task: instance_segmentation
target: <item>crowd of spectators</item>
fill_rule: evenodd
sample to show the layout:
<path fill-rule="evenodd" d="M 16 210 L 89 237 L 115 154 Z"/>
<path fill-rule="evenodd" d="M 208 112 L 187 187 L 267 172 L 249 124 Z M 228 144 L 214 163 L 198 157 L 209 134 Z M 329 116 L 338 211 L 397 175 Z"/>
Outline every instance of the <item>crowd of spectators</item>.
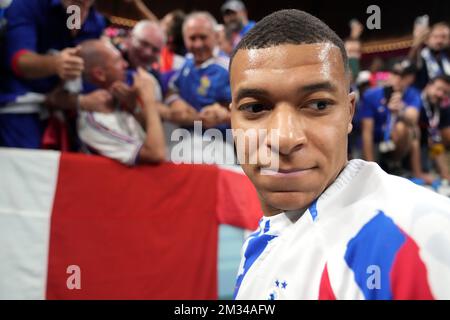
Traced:
<path fill-rule="evenodd" d="M 228 70 L 229 57 L 239 41 L 256 23 L 249 18 L 244 2 L 237 0 L 227 0 L 221 7 L 221 24 L 207 11 L 184 12 L 178 9 L 159 19 L 141 0 L 127 0 L 139 13 L 141 20 L 131 29 L 110 25 L 105 17 L 96 10 L 94 0 L 13 0 L 0 10 L 0 147 L 51 149 L 99 154 L 129 165 L 146 162 L 158 162 L 168 159 L 168 136 L 171 130 L 179 127 L 192 130 L 195 121 L 201 121 L 203 129 L 216 128 L 222 131 L 230 127 L 229 105 L 231 98 Z M 418 183 L 433 184 L 436 179 L 450 180 L 448 155 L 450 147 L 450 27 L 443 21 L 429 26 L 428 16 L 418 18 L 412 31 L 413 41 L 409 53 L 389 62 L 376 56 L 366 71 L 361 67 L 363 25 L 355 19 L 350 22 L 350 36 L 344 40 L 351 73 L 352 89 L 358 94 L 352 133 L 349 140 L 349 156 L 377 162 L 388 172 L 416 179 Z M 69 28 L 67 23 L 69 6 L 80 7 L 80 28 Z"/>

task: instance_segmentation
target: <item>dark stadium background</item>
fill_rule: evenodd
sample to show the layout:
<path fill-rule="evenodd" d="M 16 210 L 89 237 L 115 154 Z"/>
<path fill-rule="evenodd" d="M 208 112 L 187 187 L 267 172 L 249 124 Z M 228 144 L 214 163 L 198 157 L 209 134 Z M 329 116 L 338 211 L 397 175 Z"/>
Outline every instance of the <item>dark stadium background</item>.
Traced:
<path fill-rule="evenodd" d="M 365 31 L 361 40 L 377 40 L 395 37 L 401 37 L 411 33 L 414 20 L 417 16 L 427 13 L 430 17 L 430 23 L 444 20 L 449 22 L 450 16 L 450 1 L 436 0 L 407 0 L 373 1 L 363 0 L 359 1 L 329 0 L 278 0 L 274 1 L 260 0 L 244 0 L 247 7 L 250 19 L 257 20 L 276 10 L 286 8 L 295 8 L 304 10 L 321 18 L 342 37 L 347 37 L 349 30 L 348 21 L 354 17 L 365 23 L 367 17 L 366 10 L 369 5 L 376 4 L 381 8 L 381 30 Z M 220 7 L 224 1 L 198 0 L 144 0 L 149 7 L 160 19 L 171 10 L 181 9 L 187 12 L 194 10 L 206 10 L 214 14 L 221 23 Z M 132 19 L 138 16 L 123 0 L 97 0 L 99 8 L 114 15 Z"/>

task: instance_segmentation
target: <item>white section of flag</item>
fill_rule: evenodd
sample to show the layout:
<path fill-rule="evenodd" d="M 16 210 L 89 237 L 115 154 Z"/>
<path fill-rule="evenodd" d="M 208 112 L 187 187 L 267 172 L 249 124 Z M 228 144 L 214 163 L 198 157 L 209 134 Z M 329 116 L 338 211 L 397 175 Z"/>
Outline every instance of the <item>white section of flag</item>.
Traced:
<path fill-rule="evenodd" d="M 0 299 L 45 299 L 48 259 L 50 227 L 50 221 L 57 181 L 60 156 L 59 152 L 19 150 L 15 149 L 0 149 L 0 266 Z"/>

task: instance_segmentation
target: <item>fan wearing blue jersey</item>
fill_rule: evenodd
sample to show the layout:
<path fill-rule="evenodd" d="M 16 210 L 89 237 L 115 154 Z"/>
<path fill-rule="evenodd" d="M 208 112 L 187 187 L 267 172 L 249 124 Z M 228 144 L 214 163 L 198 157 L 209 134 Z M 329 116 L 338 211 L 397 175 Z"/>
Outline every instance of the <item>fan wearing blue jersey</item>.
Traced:
<path fill-rule="evenodd" d="M 78 46 L 82 41 L 101 37 L 105 24 L 105 19 L 93 8 L 94 0 L 14 0 L 6 10 L 5 17 L 8 22 L 5 37 L 5 44 L 0 52 L 2 76 L 0 78 L 0 146 L 22 148 L 39 148 L 46 124 L 45 120 L 49 109 L 45 107 L 46 95 L 55 90 L 60 83 L 79 78 L 84 68 L 83 60 L 79 56 L 80 50 Z M 103 89 L 88 95 L 79 96 L 67 94 L 63 105 L 58 105 L 58 109 L 71 110 L 76 110 L 77 106 L 85 110 L 105 111 L 110 94 Z M 74 6 L 78 7 L 80 26 L 69 27 L 69 13 Z"/>
<path fill-rule="evenodd" d="M 375 161 L 381 165 L 387 172 L 393 173 L 401 167 L 401 161 L 407 156 L 411 149 L 413 142 L 417 135 L 417 126 L 421 105 L 420 91 L 412 87 L 415 77 L 415 69 L 407 60 L 394 65 L 391 71 L 388 86 L 369 89 L 363 95 L 359 111 L 361 116 L 363 157 L 366 161 Z"/>
<path fill-rule="evenodd" d="M 352 119 L 355 108 L 355 94 L 350 92 L 350 75 L 347 56 L 342 40 L 323 22 L 307 13 L 297 10 L 284 10 L 275 12 L 261 20 L 240 42 L 231 58 L 230 77 L 232 91 L 231 120 L 238 155 L 244 155 L 241 166 L 258 191 L 264 216 L 259 223 L 259 227 L 245 242 L 235 290 L 235 298 L 243 299 L 450 299 L 450 251 L 445 248 L 450 241 L 450 200 L 402 178 L 387 174 L 375 163 L 357 159 L 348 161 L 347 154 L 348 135 L 352 129 Z M 253 143 L 238 143 L 241 133 L 256 130 L 266 132 L 265 138 Z M 273 161 L 267 162 L 267 157 L 254 158 L 254 154 L 270 153 Z"/>
<path fill-rule="evenodd" d="M 183 34 L 186 47 L 189 53 L 183 66 L 171 81 L 166 102 L 172 109 L 171 120 L 180 125 L 188 127 L 192 126 L 195 121 L 202 121 L 203 127 L 207 128 L 218 127 L 224 129 L 229 123 L 229 112 L 226 107 L 231 100 L 228 69 L 229 58 L 217 49 L 217 38 L 215 30 L 217 22 L 208 12 L 194 12 L 186 17 L 183 26 Z"/>

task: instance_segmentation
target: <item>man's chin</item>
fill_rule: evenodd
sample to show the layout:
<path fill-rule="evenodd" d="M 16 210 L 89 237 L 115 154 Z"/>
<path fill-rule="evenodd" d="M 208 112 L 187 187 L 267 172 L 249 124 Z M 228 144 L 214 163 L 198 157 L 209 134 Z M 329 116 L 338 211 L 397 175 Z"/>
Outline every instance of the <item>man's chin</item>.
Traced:
<path fill-rule="evenodd" d="M 265 192 L 262 196 L 264 201 L 268 207 L 276 209 L 283 211 L 290 211 L 303 209 L 309 207 L 316 197 L 315 193 L 311 192 L 305 192 L 294 191 L 290 192 Z"/>

